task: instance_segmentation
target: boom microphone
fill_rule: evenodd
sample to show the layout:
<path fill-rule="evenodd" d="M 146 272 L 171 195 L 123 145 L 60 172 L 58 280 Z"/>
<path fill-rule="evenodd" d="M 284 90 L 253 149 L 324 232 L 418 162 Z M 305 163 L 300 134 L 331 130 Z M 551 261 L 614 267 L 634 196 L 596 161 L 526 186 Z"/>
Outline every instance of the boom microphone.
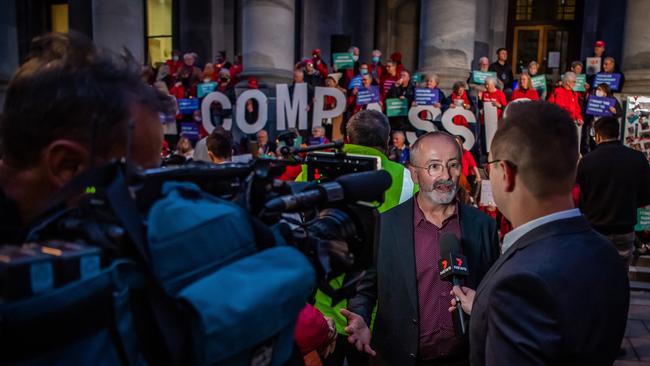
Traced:
<path fill-rule="evenodd" d="M 461 254 L 459 239 L 453 234 L 447 233 L 442 235 L 440 242 L 440 258 L 439 265 L 440 277 L 442 280 L 451 281 L 454 286 L 461 286 L 461 278 L 467 277 L 469 273 L 467 265 L 467 259 Z M 465 316 L 461 304 L 460 299 L 456 296 L 456 311 L 458 330 L 461 335 L 465 335 L 467 331 Z"/>
<path fill-rule="evenodd" d="M 320 184 L 304 192 L 275 198 L 267 202 L 265 206 L 266 210 L 271 212 L 286 211 L 292 211 L 313 206 L 320 203 L 351 202 L 363 201 L 367 202 L 378 201 L 382 201 L 384 192 L 391 186 L 392 180 L 389 173 L 383 170 L 349 174 L 342 176 L 331 182 Z"/>

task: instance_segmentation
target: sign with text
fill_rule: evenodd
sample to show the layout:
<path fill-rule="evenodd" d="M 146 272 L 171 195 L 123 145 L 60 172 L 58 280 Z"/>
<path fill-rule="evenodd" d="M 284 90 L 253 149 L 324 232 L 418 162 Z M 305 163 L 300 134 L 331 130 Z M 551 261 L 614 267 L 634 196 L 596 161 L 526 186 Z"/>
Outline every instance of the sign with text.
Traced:
<path fill-rule="evenodd" d="M 199 128 L 197 124 L 193 122 L 184 122 L 180 124 L 181 128 L 181 135 L 193 141 L 197 141 L 199 138 Z"/>
<path fill-rule="evenodd" d="M 198 98 L 202 98 L 206 95 L 212 92 L 216 89 L 217 85 L 214 81 L 209 83 L 202 83 L 197 85 L 197 94 Z"/>
<path fill-rule="evenodd" d="M 197 98 L 185 98 L 181 99 L 178 99 L 178 105 L 179 113 L 182 114 L 192 114 L 195 110 L 199 109 L 199 99 Z"/>
<path fill-rule="evenodd" d="M 353 54 L 351 53 L 334 53 L 332 57 L 333 57 L 333 61 L 334 65 L 337 69 L 338 70 L 346 69 L 350 69 L 354 67 L 354 63 Z"/>
<path fill-rule="evenodd" d="M 576 83 L 573 87 L 573 91 L 580 92 L 585 92 L 586 90 L 586 74 L 578 74 L 580 75 L 576 75 Z"/>
<path fill-rule="evenodd" d="M 611 116 L 612 114 L 608 107 L 615 107 L 616 101 L 614 98 L 600 97 L 592 94 L 589 98 L 585 113 L 590 115 L 597 116 Z"/>
<path fill-rule="evenodd" d="M 361 87 L 358 89 L 357 100 L 357 105 L 366 105 L 372 103 L 379 103 L 379 91 L 378 86 L 370 86 L 369 88 Z"/>
<path fill-rule="evenodd" d="M 415 88 L 415 101 L 417 105 L 433 105 L 439 102 L 439 89 L 423 88 Z"/>
<path fill-rule="evenodd" d="M 349 83 L 348 88 L 350 90 L 354 89 L 356 86 L 356 88 L 360 88 L 362 85 L 362 80 L 361 76 L 356 76 L 352 78 Z"/>
<path fill-rule="evenodd" d="M 637 214 L 637 223 L 635 227 L 635 231 L 639 231 L 650 230 L 650 206 L 647 206 L 643 208 L 639 208 Z"/>
<path fill-rule="evenodd" d="M 408 104 L 408 99 L 404 98 L 390 98 L 386 100 L 386 115 L 389 117 L 403 116 L 407 116 L 409 111 Z"/>
<path fill-rule="evenodd" d="M 417 84 L 421 83 L 423 80 L 423 75 L 420 73 L 414 73 L 411 78 L 412 83 Z"/>
<path fill-rule="evenodd" d="M 539 92 L 540 91 L 545 91 L 547 90 L 546 81 L 546 75 L 538 75 L 531 77 L 531 79 L 532 87 Z"/>
<path fill-rule="evenodd" d="M 615 73 L 600 73 L 595 76 L 594 81 L 594 88 L 603 83 L 608 85 L 612 91 L 619 91 L 621 76 L 621 74 Z"/>
<path fill-rule="evenodd" d="M 475 71 L 472 71 L 472 83 L 477 84 L 484 84 L 486 79 L 489 77 L 493 77 L 496 78 L 496 72 L 490 72 L 492 71 L 485 72 L 477 70 L 473 70 Z"/>
<path fill-rule="evenodd" d="M 601 65 L 602 59 L 599 57 L 587 57 L 586 60 L 586 74 L 589 75 L 595 75 L 601 71 Z"/>

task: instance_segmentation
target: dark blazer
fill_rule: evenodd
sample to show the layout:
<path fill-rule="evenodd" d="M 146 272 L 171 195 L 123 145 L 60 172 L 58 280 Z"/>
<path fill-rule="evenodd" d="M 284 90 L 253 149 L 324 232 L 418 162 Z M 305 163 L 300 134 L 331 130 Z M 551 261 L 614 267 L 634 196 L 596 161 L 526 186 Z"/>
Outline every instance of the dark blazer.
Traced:
<path fill-rule="evenodd" d="M 523 236 L 496 261 L 477 290 L 470 323 L 471 365 L 476 366 L 493 365 L 612 365 L 619 351 L 626 325 L 629 300 L 629 284 L 624 267 L 611 243 L 591 229 L 586 219 L 582 216 L 547 223 L 534 229 Z"/>
<path fill-rule="evenodd" d="M 348 308 L 363 317 L 369 325 L 372 309 L 378 299 L 378 306 L 373 331 L 373 347 L 378 353 L 377 364 L 407 366 L 416 364 L 419 342 L 419 324 L 418 296 L 414 247 L 413 211 L 414 198 L 382 214 L 379 242 L 376 252 L 376 268 L 371 268 L 358 286 L 357 295 L 349 300 Z M 461 233 L 461 246 L 464 254 L 467 258 L 470 274 L 466 282 L 469 287 L 476 288 L 481 280 L 499 255 L 498 239 L 495 221 L 475 208 L 460 204 L 459 213 Z"/>

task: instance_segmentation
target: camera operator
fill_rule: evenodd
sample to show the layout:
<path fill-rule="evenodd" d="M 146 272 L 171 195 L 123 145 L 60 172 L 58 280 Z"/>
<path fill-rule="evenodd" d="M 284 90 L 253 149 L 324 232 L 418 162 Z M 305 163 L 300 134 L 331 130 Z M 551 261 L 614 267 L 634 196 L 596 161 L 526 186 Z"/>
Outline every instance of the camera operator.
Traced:
<path fill-rule="evenodd" d="M 0 234 L 4 242 L 20 242 L 21 236 L 20 229 L 47 210 L 52 196 L 76 176 L 94 166 L 127 156 L 135 163 L 145 168 L 156 167 L 159 163 L 163 137 L 159 113 L 165 108 L 163 100 L 155 89 L 141 81 L 139 65 L 130 54 L 118 55 L 96 48 L 89 39 L 79 34 L 49 34 L 33 39 L 29 58 L 15 73 L 9 83 L 0 128 L 1 145 L 0 178 Z"/>
<path fill-rule="evenodd" d="M 416 188 L 407 169 L 402 165 L 387 158 L 386 153 L 390 136 L 390 126 L 387 118 L 383 113 L 372 110 L 363 110 L 351 117 L 347 125 L 348 144 L 344 146 L 345 153 L 379 157 L 381 161 L 381 167 L 389 173 L 392 179 L 392 184 L 385 194 L 384 201 L 378 208 L 379 213 L 383 213 L 400 204 L 409 200 L 413 195 Z M 341 365 L 346 356 L 350 365 L 363 364 L 367 363 L 367 356 L 360 353 L 347 341 L 347 334 L 344 329 L 348 325 L 347 320 L 339 311 L 347 306 L 347 301 L 342 301 L 333 306 L 329 297 L 318 290 L 316 297 L 316 306 L 325 315 L 334 319 L 336 323 L 338 333 L 337 346 L 334 354 L 324 361 L 326 365 Z M 331 284 L 336 288 L 342 286 L 343 280 L 342 276 L 333 280 Z"/>

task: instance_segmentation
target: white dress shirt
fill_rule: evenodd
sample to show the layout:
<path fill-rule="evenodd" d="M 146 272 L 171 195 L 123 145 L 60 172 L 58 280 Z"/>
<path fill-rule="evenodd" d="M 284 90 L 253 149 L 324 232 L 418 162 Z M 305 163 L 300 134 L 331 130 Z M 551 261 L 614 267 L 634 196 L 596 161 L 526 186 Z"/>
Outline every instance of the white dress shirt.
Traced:
<path fill-rule="evenodd" d="M 537 218 L 522 225 L 508 233 L 504 236 L 501 253 L 504 253 L 517 241 L 526 234 L 532 230 L 544 224 L 554 221 L 576 217 L 583 215 L 578 208 L 572 209 L 561 211 Z"/>

